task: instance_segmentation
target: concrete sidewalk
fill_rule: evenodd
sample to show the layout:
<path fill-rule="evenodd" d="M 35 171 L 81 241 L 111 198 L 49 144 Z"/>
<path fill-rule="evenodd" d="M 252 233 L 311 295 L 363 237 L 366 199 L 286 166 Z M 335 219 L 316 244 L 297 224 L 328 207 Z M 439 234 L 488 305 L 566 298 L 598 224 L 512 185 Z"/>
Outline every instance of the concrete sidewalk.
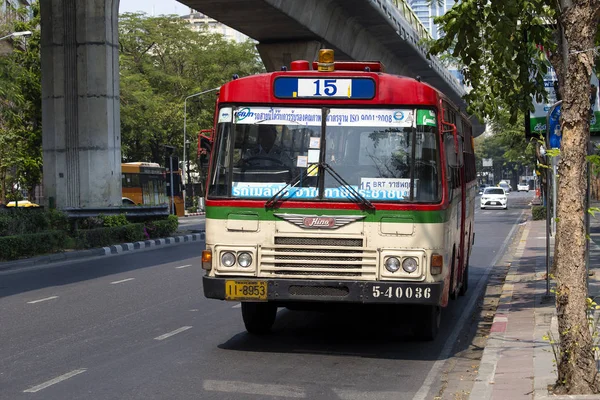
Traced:
<path fill-rule="evenodd" d="M 530 217 L 519 242 L 506 278 L 489 337 L 484 350 L 477 377 L 469 398 L 473 400 L 570 399 L 599 399 L 600 395 L 574 396 L 556 396 L 549 394 L 548 387 L 554 384 L 556 379 L 556 371 L 551 345 L 542 339 L 549 332 L 553 332 L 554 337 L 558 337 L 555 305 L 553 295 L 546 296 L 546 228 L 545 221 L 532 221 Z M 590 246 L 590 269 L 594 274 L 589 277 L 590 297 L 600 296 L 600 247 L 591 241 Z M 591 224 L 592 239 L 600 239 L 600 222 L 592 217 Z M 555 238 L 551 238 L 551 257 Z"/>

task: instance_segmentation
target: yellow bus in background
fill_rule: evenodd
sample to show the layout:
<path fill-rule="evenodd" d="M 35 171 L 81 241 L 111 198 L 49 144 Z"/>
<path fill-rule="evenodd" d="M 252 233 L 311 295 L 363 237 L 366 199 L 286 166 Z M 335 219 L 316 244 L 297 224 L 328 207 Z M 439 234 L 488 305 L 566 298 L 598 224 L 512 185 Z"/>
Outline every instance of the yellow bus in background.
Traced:
<path fill-rule="evenodd" d="M 165 168 L 156 163 L 140 162 L 131 162 L 127 163 L 122 163 L 122 193 L 124 205 L 161 205 L 168 204 L 171 210 L 171 201 L 167 193 L 170 193 L 170 177 Z M 173 172 L 173 195 L 174 211 L 170 212 L 179 216 L 184 216 L 184 211 L 183 193 L 181 189 L 181 170 Z"/>

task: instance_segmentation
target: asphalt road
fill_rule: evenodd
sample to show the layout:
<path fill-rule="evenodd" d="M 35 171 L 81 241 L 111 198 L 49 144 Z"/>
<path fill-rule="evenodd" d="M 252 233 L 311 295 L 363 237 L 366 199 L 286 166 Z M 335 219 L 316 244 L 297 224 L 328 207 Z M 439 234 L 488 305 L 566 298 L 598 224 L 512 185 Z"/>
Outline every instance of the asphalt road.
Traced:
<path fill-rule="evenodd" d="M 441 332 L 436 341 L 428 343 L 415 341 L 409 335 L 414 317 L 409 314 L 371 308 L 329 313 L 315 313 L 280 310 L 273 334 L 263 337 L 246 335 L 241 318 L 239 304 L 205 299 L 202 294 L 200 260 L 202 244 L 194 243 L 35 269 L 0 273 L 0 399 L 241 399 L 344 399 L 429 399 L 438 390 L 435 377 L 441 372 L 444 361 L 463 348 L 458 339 L 471 322 L 466 312 L 475 302 L 479 279 L 487 276 L 491 262 L 499 259 L 499 252 L 533 194 L 512 193 L 508 210 L 476 210 L 476 241 L 471 258 L 470 293 L 451 304 L 444 312 Z"/>
<path fill-rule="evenodd" d="M 187 217 L 179 217 L 179 231 L 186 231 L 197 232 L 205 230 L 205 216 L 189 216 Z"/>

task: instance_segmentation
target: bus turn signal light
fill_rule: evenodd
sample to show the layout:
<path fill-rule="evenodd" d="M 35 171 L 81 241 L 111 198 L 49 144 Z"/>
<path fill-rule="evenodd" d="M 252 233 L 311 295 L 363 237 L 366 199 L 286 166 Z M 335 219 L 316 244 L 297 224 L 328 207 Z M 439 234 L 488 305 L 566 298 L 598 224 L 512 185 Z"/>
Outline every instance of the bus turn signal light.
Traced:
<path fill-rule="evenodd" d="M 212 268 L 212 252 L 209 250 L 206 250 L 202 251 L 202 268 L 205 270 L 211 270 Z"/>
<path fill-rule="evenodd" d="M 335 70 L 334 61 L 334 50 L 330 49 L 319 49 L 318 64 L 318 71 L 325 72 L 332 72 Z"/>
<path fill-rule="evenodd" d="M 431 274 L 434 275 L 438 275 L 442 273 L 443 265 L 443 255 L 433 254 L 431 258 Z"/>

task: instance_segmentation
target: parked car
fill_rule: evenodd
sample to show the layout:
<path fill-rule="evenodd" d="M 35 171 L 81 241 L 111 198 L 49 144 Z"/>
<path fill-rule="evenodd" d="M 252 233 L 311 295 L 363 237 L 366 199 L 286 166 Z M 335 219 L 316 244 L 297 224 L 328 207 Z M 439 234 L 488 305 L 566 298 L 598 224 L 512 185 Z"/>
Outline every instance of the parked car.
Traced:
<path fill-rule="evenodd" d="M 529 184 L 522 182 L 517 185 L 517 190 L 518 192 L 523 191 L 529 192 Z"/>
<path fill-rule="evenodd" d="M 510 193 L 512 189 L 510 185 L 504 181 L 501 181 L 498 185 L 498 187 L 501 187 L 506 193 Z"/>
<path fill-rule="evenodd" d="M 507 196 L 505 190 L 501 187 L 487 187 L 484 191 L 481 197 L 480 202 L 480 209 L 491 208 L 498 208 L 507 209 L 508 204 L 507 201 Z"/>

